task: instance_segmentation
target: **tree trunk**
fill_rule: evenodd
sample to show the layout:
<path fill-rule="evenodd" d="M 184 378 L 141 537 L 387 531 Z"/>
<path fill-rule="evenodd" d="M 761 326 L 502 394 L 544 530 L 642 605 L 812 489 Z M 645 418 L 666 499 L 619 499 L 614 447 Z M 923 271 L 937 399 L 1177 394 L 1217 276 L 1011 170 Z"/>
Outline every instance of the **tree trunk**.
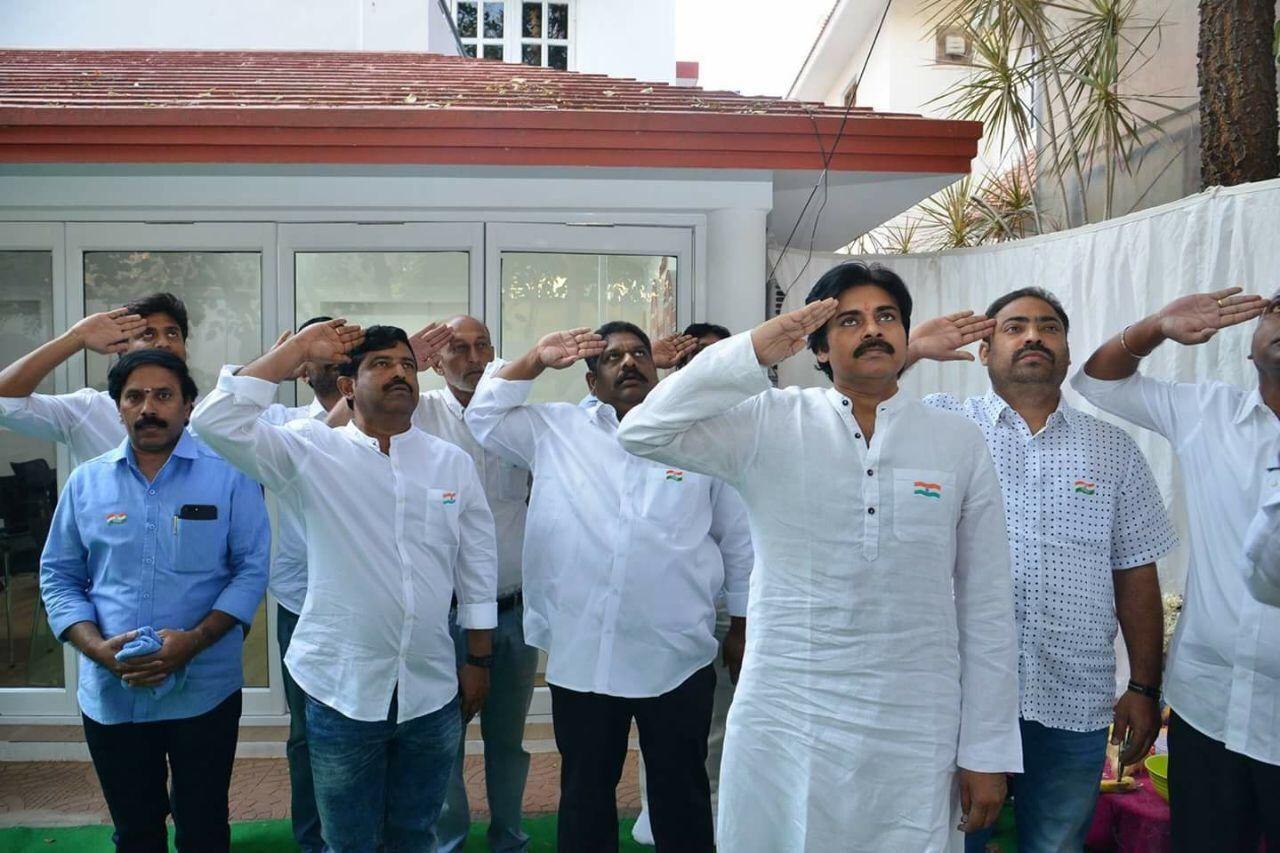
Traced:
<path fill-rule="evenodd" d="M 1278 147 L 1276 65 L 1272 47 L 1275 19 L 1275 0 L 1200 0 L 1198 62 L 1201 135 L 1201 187 L 1227 186 L 1273 178 L 1280 174 Z"/>

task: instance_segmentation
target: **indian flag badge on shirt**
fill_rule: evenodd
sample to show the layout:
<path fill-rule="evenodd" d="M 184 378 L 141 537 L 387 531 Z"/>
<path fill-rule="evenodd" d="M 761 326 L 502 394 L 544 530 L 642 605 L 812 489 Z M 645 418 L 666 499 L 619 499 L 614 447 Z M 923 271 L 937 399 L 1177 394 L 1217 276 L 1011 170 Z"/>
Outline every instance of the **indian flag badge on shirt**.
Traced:
<path fill-rule="evenodd" d="M 105 516 L 107 525 L 113 525 L 124 524 L 127 519 L 127 514 L 123 512 L 117 512 L 115 513 L 109 513 Z"/>
<path fill-rule="evenodd" d="M 914 489 L 913 494 L 929 498 L 940 500 L 941 496 L 942 488 L 941 484 L 916 480 L 913 485 Z"/>
<path fill-rule="evenodd" d="M 1091 496 L 1096 494 L 1097 483 L 1077 478 L 1073 484 L 1073 492 Z"/>
<path fill-rule="evenodd" d="M 678 482 L 682 482 L 685 474 L 685 471 L 674 469 L 667 469 L 665 473 L 666 480 Z"/>
<path fill-rule="evenodd" d="M 457 499 L 457 493 L 452 491 L 446 491 L 442 493 L 442 505 L 451 505 L 456 503 Z"/>

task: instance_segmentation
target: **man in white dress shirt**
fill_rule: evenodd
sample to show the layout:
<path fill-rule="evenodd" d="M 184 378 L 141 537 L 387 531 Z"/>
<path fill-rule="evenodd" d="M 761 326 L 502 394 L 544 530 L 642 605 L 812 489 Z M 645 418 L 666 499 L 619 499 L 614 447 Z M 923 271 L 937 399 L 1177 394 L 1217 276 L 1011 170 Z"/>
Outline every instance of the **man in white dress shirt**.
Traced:
<path fill-rule="evenodd" d="M 804 307 L 713 346 L 661 384 L 622 424 L 618 440 L 633 453 L 726 479 L 747 503 L 758 561 L 752 576 L 746 656 L 728 721 L 720 784 L 718 844 L 735 853 L 959 850 L 964 846 L 960 828 L 978 830 L 994 821 L 1004 799 L 1006 773 L 1021 771 L 1017 710 L 1016 646 L 1009 551 L 998 478 L 980 431 L 963 417 L 926 407 L 898 391 L 897 378 L 905 365 L 911 298 L 900 278 L 887 269 L 853 263 L 838 266 L 818 280 Z M 803 349 L 807 340 L 834 389 L 772 389 L 766 368 Z"/>
<path fill-rule="evenodd" d="M 169 293 L 157 293 L 142 297 L 120 308 L 88 316 L 72 326 L 68 331 L 0 370 L 0 426 L 39 439 L 67 444 L 73 467 L 118 447 L 127 436 L 117 408 L 106 392 L 85 388 L 66 394 L 37 394 L 37 388 L 55 368 L 84 349 L 106 355 L 141 349 L 162 349 L 186 361 L 189 326 L 186 308 L 181 300 Z"/>
<path fill-rule="evenodd" d="M 480 319 L 459 315 L 444 322 L 451 335 L 433 365 L 448 387 L 423 393 L 414 415 L 415 426 L 466 451 L 475 461 L 495 523 L 498 556 L 497 623 L 493 636 L 489 692 L 479 715 L 484 749 L 484 779 L 490 818 L 487 836 L 491 851 L 517 851 L 526 849 L 529 839 L 521 828 L 522 802 L 531 757 L 523 748 L 524 727 L 533 692 L 538 658 L 538 650 L 524 642 L 521 561 L 529 491 L 529 471 L 481 447 L 463 420 L 486 366 L 495 358 L 490 332 Z M 470 811 L 463 776 L 465 731 L 458 744 L 458 755 L 437 829 L 443 853 L 463 849 L 470 827 Z M 453 628 L 460 667 L 466 656 L 466 638 L 455 622 Z"/>
<path fill-rule="evenodd" d="M 294 505 L 293 510 L 306 518 L 308 587 L 285 664 L 307 696 L 307 736 L 324 843 L 338 853 L 379 850 L 430 851 L 435 847 L 435 825 L 455 757 L 462 720 L 477 711 L 487 691 L 491 630 L 496 622 L 496 550 L 492 519 L 474 463 L 463 450 L 414 428 L 411 419 L 418 402 L 417 363 L 407 335 L 397 328 L 376 325 L 364 333 L 337 320 L 314 325 L 234 374 L 227 372 L 192 417 L 193 429 L 229 461 Z M 306 362 L 339 364 L 339 388 L 353 407 L 353 422 L 336 430 L 309 418 L 278 426 L 260 419 L 280 383 Z M 450 600 L 457 596 L 459 623 L 468 630 L 468 660 L 459 674 L 449 624 Z"/>
<path fill-rule="evenodd" d="M 1020 716 L 1024 769 L 1012 782 L 1019 849 L 1033 851 L 1081 850 L 1094 813 L 1105 756 L 1108 726 L 1114 722 L 1113 742 L 1127 742 L 1120 760 L 1131 765 L 1147 754 L 1160 729 L 1159 698 L 1164 616 L 1155 562 L 1178 542 L 1148 464 L 1132 438 L 1124 431 L 1067 405 L 1060 394 L 1070 363 L 1067 313 L 1055 296 L 1039 288 L 1023 288 L 996 298 L 983 317 L 966 318 L 982 339 L 978 355 L 992 382 L 988 394 L 961 401 L 948 394 L 929 394 L 924 404 L 963 414 L 982 429 L 1000 477 L 1011 549 L 1019 646 Z M 1115 639 L 1118 621 L 1129 657 L 1130 686 L 1117 701 L 1115 694 Z M 992 832 L 986 830 L 968 835 L 966 848 L 981 853 Z M 928 332 L 922 326 L 913 343 L 922 343 Z"/>
<path fill-rule="evenodd" d="M 467 424 L 485 446 L 534 472 L 524 554 L 525 630 L 527 641 L 547 652 L 556 741 L 562 757 L 557 849 L 565 853 L 617 850 L 616 788 L 624 763 L 632 720 L 636 722 L 647 771 L 652 826 L 659 850 L 712 851 L 714 842 L 705 757 L 715 681 L 715 600 L 724 588 L 734 635 L 746 632 L 745 609 L 752 556 L 742 501 L 720 481 L 632 456 L 617 444 L 617 427 L 658 381 L 648 336 L 630 323 L 608 323 L 594 334 L 585 328 L 546 336 L 526 355 L 490 373 L 481 383 L 466 415 Z M 586 358 L 587 382 L 597 401 L 586 408 L 566 403 L 527 405 L 533 380 L 547 368 L 561 369 Z"/>
<path fill-rule="evenodd" d="M 1231 288 L 1177 299 L 1103 344 L 1072 379 L 1073 387 L 1097 407 L 1168 438 L 1179 461 L 1187 497 L 1190 555 L 1184 605 L 1170 648 L 1164 696 L 1172 711 L 1169 728 L 1171 836 L 1175 851 L 1256 851 L 1260 834 L 1270 849 L 1280 849 L 1280 628 L 1280 610 L 1250 595 L 1246 531 L 1263 500 L 1270 472 L 1280 454 L 1280 293 L 1269 300 Z M 1187 346 L 1205 343 L 1220 330 L 1261 316 L 1254 330 L 1250 356 L 1259 376 L 1257 388 L 1245 389 L 1219 382 L 1181 383 L 1156 379 L 1138 372 L 1139 362 L 1167 339 Z"/>
<path fill-rule="evenodd" d="M 1246 535 L 1246 554 L 1249 566 L 1248 582 L 1251 593 L 1259 602 L 1280 608 L 1280 457 L 1267 470 L 1267 479 L 1263 487 L 1262 503 Z"/>

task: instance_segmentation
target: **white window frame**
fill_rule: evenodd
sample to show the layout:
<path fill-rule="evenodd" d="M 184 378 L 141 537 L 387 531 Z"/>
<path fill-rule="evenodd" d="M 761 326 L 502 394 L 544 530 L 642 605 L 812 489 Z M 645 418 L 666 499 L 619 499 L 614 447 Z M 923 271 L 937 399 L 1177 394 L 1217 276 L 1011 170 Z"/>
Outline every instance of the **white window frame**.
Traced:
<path fill-rule="evenodd" d="M 73 324 L 84 317 L 84 253 L 98 251 L 123 251 L 258 252 L 261 260 L 261 347 L 264 352 L 275 342 L 280 324 L 276 309 L 276 226 L 272 223 L 68 223 L 65 244 L 67 326 Z M 267 631 L 268 687 L 243 687 L 243 722 L 250 722 L 252 717 L 269 718 L 261 721 L 279 725 L 287 716 L 277 637 L 275 600 L 267 595 L 266 624 L 253 626 L 253 631 Z M 84 353 L 79 353 L 67 362 L 73 388 L 85 387 L 86 373 Z"/>
<path fill-rule="evenodd" d="M 472 44 L 476 46 L 477 58 L 483 58 L 484 45 L 503 44 L 503 61 L 512 64 L 523 64 L 523 48 L 525 44 L 541 46 L 541 67 L 547 67 L 549 48 L 553 46 L 563 46 L 567 48 L 567 70 L 576 70 L 577 0 L 529 0 L 542 3 L 543 15 L 542 37 L 536 38 L 526 38 L 522 35 L 523 21 L 523 0 L 504 0 L 503 34 L 501 38 L 487 38 L 483 36 L 484 19 L 483 14 L 484 0 L 474 0 L 477 6 L 477 32 L 475 38 L 459 35 L 464 45 Z M 563 40 L 547 38 L 548 2 L 559 2 L 568 5 L 568 39 Z M 456 25 L 459 0 L 451 0 L 451 9 Z"/>
<path fill-rule="evenodd" d="M 57 716 L 80 721 L 76 699 L 77 679 L 77 653 L 68 643 L 63 648 L 64 687 L 21 686 L 0 688 L 0 719 L 9 724 L 20 724 L 28 717 L 41 721 Z M 65 280 L 64 226 L 60 223 L 26 223 L 0 222 L 0 251 L 49 251 L 51 259 L 54 335 L 59 334 L 69 327 Z M 65 444 L 56 443 L 56 462 L 60 490 L 70 472 L 70 458 Z M 69 366 L 64 363 L 54 370 L 54 393 L 65 393 L 72 390 Z"/>

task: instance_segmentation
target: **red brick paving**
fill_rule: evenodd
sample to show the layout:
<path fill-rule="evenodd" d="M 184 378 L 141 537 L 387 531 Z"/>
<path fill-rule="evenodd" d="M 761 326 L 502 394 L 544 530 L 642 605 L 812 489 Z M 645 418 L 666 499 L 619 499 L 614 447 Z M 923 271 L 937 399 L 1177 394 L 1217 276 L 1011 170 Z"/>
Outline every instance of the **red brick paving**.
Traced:
<path fill-rule="evenodd" d="M 91 764 L 78 762 L 0 762 L 0 826 L 79 825 L 110 822 Z M 290 788 L 285 759 L 238 759 L 235 764 L 231 787 L 231 817 L 233 821 L 286 818 L 289 814 Z M 555 753 L 533 753 L 523 808 L 528 815 L 554 813 L 558 803 L 559 755 Z M 464 773 L 473 813 L 479 821 L 487 817 L 483 786 L 483 756 L 467 755 Z M 640 806 L 635 763 L 636 752 L 630 751 L 618 792 L 619 812 L 634 817 Z"/>

